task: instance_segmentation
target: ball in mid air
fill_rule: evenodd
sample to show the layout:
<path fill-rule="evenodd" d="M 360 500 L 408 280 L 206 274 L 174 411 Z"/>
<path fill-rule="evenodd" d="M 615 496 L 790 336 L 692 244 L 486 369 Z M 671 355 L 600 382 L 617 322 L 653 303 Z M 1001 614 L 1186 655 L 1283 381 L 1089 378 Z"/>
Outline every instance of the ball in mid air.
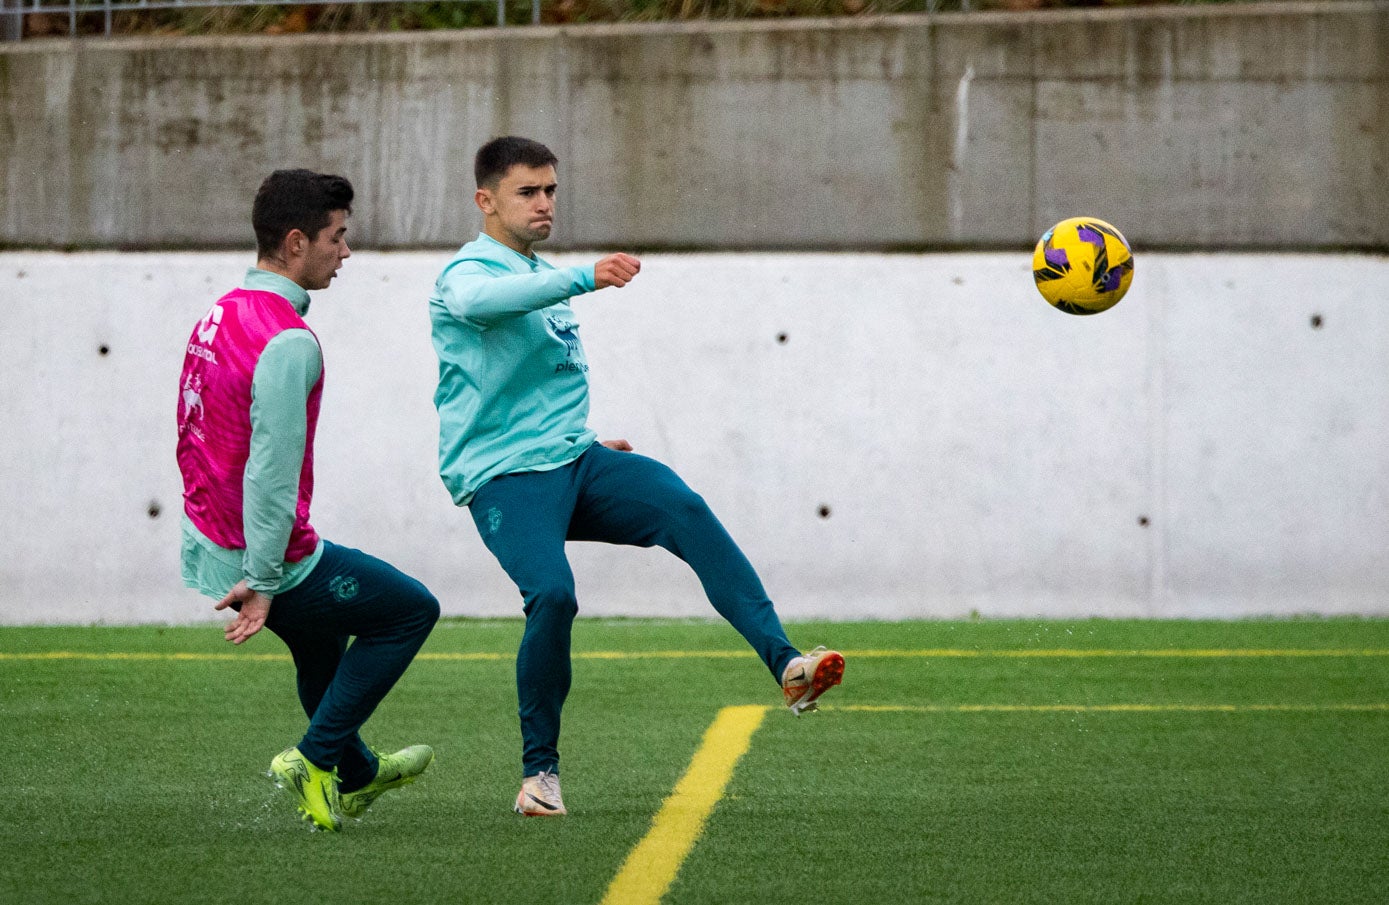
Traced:
<path fill-rule="evenodd" d="M 1063 220 L 1044 233 L 1034 249 L 1033 274 L 1038 290 L 1050 304 L 1064 312 L 1077 315 L 1097 314 L 1110 308 L 1120 301 L 1128 290 L 1133 279 L 1134 261 L 1129 244 L 1120 231 L 1107 222 L 1091 217 L 1076 217 Z"/>

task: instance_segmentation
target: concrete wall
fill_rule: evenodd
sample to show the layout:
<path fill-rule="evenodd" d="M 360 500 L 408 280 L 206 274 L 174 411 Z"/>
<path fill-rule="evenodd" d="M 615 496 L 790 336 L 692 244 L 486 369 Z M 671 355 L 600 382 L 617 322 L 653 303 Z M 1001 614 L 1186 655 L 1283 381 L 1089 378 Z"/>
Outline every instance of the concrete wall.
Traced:
<path fill-rule="evenodd" d="M 784 616 L 837 618 L 990 615 L 1228 616 L 1296 612 L 1389 614 L 1389 257 L 1145 254 L 1140 248 L 1133 290 L 1115 310 L 1081 319 L 1051 310 L 1032 289 L 1027 252 L 941 255 L 650 254 L 636 283 L 575 301 L 593 371 L 595 427 L 673 465 L 708 499 L 758 568 Z M 177 560 L 180 484 L 173 456 L 178 371 L 188 332 L 213 299 L 242 276 L 249 254 L 0 253 L 0 405 L 6 430 L 0 436 L 0 622 L 177 621 L 211 618 L 210 602 L 180 587 Z M 327 385 L 320 428 L 315 523 L 327 537 L 378 553 L 427 582 L 452 614 L 516 615 L 520 600 L 435 476 L 434 361 L 423 299 L 447 253 L 357 253 L 330 292 L 317 293 L 309 319 L 326 347 Z M 664 552 L 572 544 L 583 612 L 590 614 L 710 615 L 694 577 Z M 555 255 L 556 264 L 589 261 L 594 255 Z"/>
<path fill-rule="evenodd" d="M 544 139 L 561 155 L 565 214 L 557 233 L 568 247 L 771 249 L 1019 247 L 1061 217 L 1085 213 L 1115 222 L 1143 248 L 1389 248 L 1389 5 L 1373 2 L 902 17 L 804 22 L 545 28 L 376 36 L 47 41 L 0 47 L 0 245 L 47 247 L 245 247 L 248 198 L 269 169 L 299 164 L 349 175 L 362 191 L 358 235 L 371 248 L 455 245 L 471 226 L 471 154 L 489 136 L 514 131 Z"/>

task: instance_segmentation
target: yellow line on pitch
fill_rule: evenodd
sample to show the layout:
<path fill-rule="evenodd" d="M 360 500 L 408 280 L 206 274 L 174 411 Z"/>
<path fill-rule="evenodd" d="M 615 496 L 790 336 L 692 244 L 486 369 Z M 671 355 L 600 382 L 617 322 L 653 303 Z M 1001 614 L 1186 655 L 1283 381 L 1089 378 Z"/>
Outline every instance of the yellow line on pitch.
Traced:
<path fill-rule="evenodd" d="M 709 815 L 722 796 L 737 763 L 749 748 L 751 738 L 769 709 L 763 706 L 734 706 L 721 709 L 707 731 L 686 772 L 653 820 L 651 829 L 632 850 L 609 887 L 600 905 L 656 905 L 670 886 L 701 833 Z"/>
<path fill-rule="evenodd" d="M 1164 704 L 1050 705 L 976 704 L 944 705 L 837 705 L 820 708 L 827 711 L 934 713 L 1102 713 L 1227 712 L 1389 712 L 1389 703 L 1369 703 L 1293 704 Z"/>
<path fill-rule="evenodd" d="M 962 649 L 844 650 L 845 657 L 851 659 L 883 659 L 964 658 L 981 659 L 1054 658 L 1328 658 L 1389 657 L 1389 649 L 1364 648 L 1360 649 L 1325 648 L 1277 649 L 1173 649 Z M 286 653 L 214 652 L 98 652 L 42 651 L 38 652 L 0 652 L 0 660 L 178 661 L 290 660 Z M 748 650 L 653 650 L 649 651 L 577 651 L 572 654 L 572 659 L 610 661 L 686 659 L 743 659 L 753 656 Z M 487 662 L 511 661 L 516 654 L 497 652 L 425 652 L 417 655 L 418 661 Z"/>

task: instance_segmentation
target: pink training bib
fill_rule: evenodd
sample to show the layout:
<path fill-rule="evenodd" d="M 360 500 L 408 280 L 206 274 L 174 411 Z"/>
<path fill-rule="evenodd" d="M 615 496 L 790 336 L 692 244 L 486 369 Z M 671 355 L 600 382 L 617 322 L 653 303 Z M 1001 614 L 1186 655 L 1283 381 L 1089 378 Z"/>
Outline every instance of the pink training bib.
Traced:
<path fill-rule="evenodd" d="M 251 437 L 250 408 L 255 367 L 264 348 L 277 334 L 288 329 L 310 329 L 288 300 L 271 292 L 237 289 L 219 299 L 193 331 L 189 339 L 180 384 L 177 457 L 184 484 L 184 512 L 198 530 L 221 547 L 244 550 L 246 544 L 243 526 L 243 481 Z M 313 445 L 324 379 L 321 373 L 306 402 L 307 434 L 299 485 L 295 521 L 284 555 L 285 562 L 298 562 L 316 549 L 319 537 L 308 521 L 313 487 Z"/>

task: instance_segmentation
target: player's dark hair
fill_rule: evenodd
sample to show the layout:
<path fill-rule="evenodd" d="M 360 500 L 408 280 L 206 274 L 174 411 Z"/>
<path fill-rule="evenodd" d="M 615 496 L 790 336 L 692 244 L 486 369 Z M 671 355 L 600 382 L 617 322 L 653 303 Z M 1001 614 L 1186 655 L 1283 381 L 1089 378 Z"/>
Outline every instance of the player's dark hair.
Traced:
<path fill-rule="evenodd" d="M 545 145 L 530 139 L 514 136 L 505 136 L 491 139 L 479 149 L 476 156 L 474 170 L 477 187 L 493 188 L 514 165 L 521 165 L 535 168 L 557 165 L 558 159 Z"/>
<path fill-rule="evenodd" d="M 292 230 L 298 229 L 312 241 L 329 222 L 333 211 L 342 210 L 350 214 L 354 191 L 349 181 L 342 176 L 320 174 L 306 169 L 276 170 L 262 182 L 255 196 L 252 214 L 252 224 L 256 235 L 258 254 L 265 257 L 278 253 L 283 241 Z"/>

